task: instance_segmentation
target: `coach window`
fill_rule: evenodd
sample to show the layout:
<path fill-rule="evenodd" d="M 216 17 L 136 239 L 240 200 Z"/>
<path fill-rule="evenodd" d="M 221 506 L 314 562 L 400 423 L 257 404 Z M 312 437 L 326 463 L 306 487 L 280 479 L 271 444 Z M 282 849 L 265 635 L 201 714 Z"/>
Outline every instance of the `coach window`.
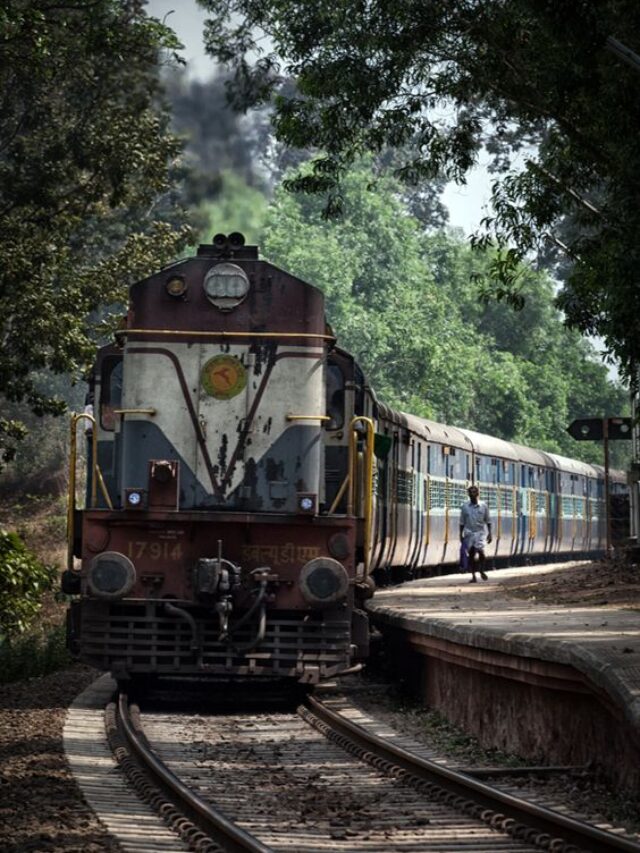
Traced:
<path fill-rule="evenodd" d="M 123 365 L 122 357 L 108 357 L 103 360 L 101 370 L 100 403 L 100 423 L 102 428 L 107 431 L 114 431 L 116 418 L 114 410 L 121 407 L 122 399 L 122 387 Z"/>
<path fill-rule="evenodd" d="M 343 372 L 337 364 L 328 364 L 326 376 L 326 411 L 331 420 L 327 422 L 327 429 L 332 430 L 336 430 L 342 428 L 344 424 L 345 412 L 345 381 Z"/>
<path fill-rule="evenodd" d="M 452 447 L 447 448 L 448 452 L 445 458 L 446 470 L 446 476 L 452 479 L 455 479 L 456 469 L 456 449 Z"/>

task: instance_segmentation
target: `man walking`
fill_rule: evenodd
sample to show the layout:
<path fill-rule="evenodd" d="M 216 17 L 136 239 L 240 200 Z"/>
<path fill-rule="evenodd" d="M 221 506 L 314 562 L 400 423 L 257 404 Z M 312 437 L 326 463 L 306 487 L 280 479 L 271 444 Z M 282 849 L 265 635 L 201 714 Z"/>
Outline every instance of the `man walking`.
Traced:
<path fill-rule="evenodd" d="M 479 500 L 479 488 L 475 485 L 468 487 L 469 501 L 461 506 L 460 527 L 460 540 L 468 555 L 468 563 L 472 576 L 469 582 L 477 582 L 476 573 L 479 569 L 482 580 L 488 580 L 485 570 L 485 527 L 487 545 L 492 542 L 491 522 L 488 508 L 486 504 Z"/>

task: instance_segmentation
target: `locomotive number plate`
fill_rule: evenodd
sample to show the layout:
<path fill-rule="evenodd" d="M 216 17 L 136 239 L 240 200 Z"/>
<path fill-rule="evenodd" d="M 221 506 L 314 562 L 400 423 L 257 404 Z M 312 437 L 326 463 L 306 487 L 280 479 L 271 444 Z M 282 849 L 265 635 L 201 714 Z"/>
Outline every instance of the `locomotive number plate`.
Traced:
<path fill-rule="evenodd" d="M 128 556 L 132 559 L 138 559 L 145 558 L 154 561 L 162 559 L 165 560 L 177 560 L 182 558 L 183 554 L 182 544 L 169 541 L 153 541 L 139 540 L 139 541 L 128 541 Z"/>

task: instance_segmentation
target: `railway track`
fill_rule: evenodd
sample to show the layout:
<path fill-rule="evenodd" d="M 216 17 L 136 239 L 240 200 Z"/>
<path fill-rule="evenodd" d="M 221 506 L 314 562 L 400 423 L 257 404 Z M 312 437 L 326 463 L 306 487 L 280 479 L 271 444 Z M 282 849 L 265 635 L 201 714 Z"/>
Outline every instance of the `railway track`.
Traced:
<path fill-rule="evenodd" d="M 294 853 L 400 851 L 466 851 L 505 852 L 550 850 L 556 853 L 574 853 L 579 850 L 640 852 L 640 844 L 524 800 L 473 777 L 440 765 L 369 731 L 313 696 L 294 713 L 272 712 L 206 715 L 145 711 L 142 715 L 123 693 L 107 711 L 107 729 L 115 756 L 143 798 L 154 806 L 194 851 L 286 851 Z"/>

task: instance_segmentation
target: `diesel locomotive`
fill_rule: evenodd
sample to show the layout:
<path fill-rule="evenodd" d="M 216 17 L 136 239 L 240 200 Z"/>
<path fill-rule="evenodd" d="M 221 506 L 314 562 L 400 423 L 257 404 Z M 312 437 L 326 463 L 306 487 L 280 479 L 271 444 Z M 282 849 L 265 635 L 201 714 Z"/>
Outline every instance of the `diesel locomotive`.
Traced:
<path fill-rule="evenodd" d="M 68 565 L 62 588 L 73 597 L 68 616 L 68 644 L 81 659 L 124 679 L 147 676 L 219 679 L 287 679 L 307 683 L 350 671 L 367 655 L 369 634 L 365 602 L 374 589 L 373 577 L 384 578 L 394 567 L 414 576 L 457 561 L 459 510 L 471 482 L 478 483 L 495 519 L 491 556 L 505 558 L 600 551 L 604 546 L 604 480 L 599 468 L 472 432 L 395 412 L 379 402 L 352 356 L 339 347 L 326 318 L 320 290 L 264 260 L 238 233 L 214 236 L 212 244 L 131 287 L 128 316 L 114 343 L 99 350 L 90 380 L 91 396 L 86 412 L 72 416 L 68 528 Z M 83 432 L 87 437 L 87 494 L 84 509 L 76 509 L 76 445 Z M 620 474 L 613 474 L 614 488 L 625 492 Z"/>

